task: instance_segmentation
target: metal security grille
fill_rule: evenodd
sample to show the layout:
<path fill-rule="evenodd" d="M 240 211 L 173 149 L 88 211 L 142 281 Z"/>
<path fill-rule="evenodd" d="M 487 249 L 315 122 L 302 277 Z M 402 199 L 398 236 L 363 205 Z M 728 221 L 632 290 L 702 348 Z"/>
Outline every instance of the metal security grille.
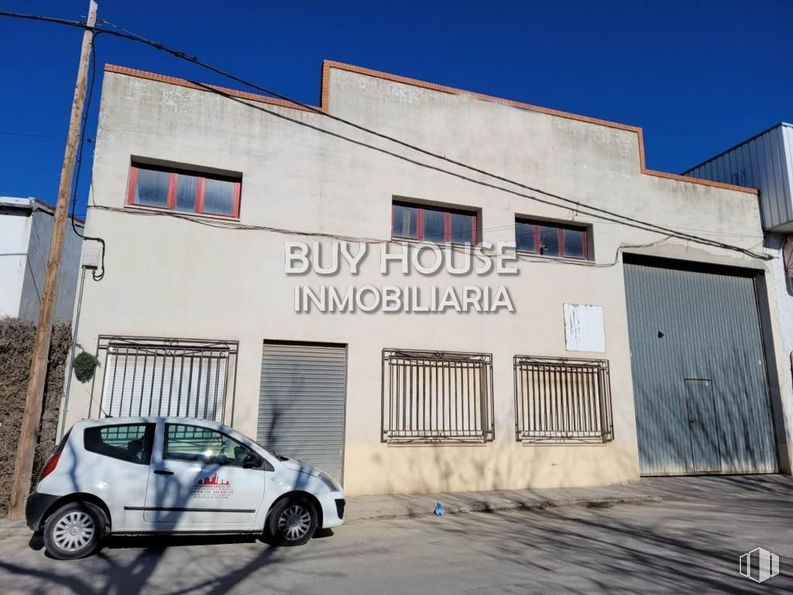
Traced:
<path fill-rule="evenodd" d="M 524 442 L 564 441 L 605 442 L 613 440 L 613 431 L 608 360 L 587 360 L 521 356 L 514 356 L 516 421 L 516 440 Z"/>
<path fill-rule="evenodd" d="M 98 430 L 102 441 L 113 446 L 126 446 L 129 441 L 137 439 L 143 436 L 147 426 L 144 424 L 138 424 L 134 425 L 123 425 L 104 427 Z"/>
<path fill-rule="evenodd" d="M 101 337 L 99 347 L 100 360 L 104 369 L 100 414 L 106 417 L 147 416 L 180 416 L 225 421 L 226 405 L 233 393 L 233 377 L 237 351 L 236 343 L 220 341 L 200 341 L 164 339 Z"/>
<path fill-rule="evenodd" d="M 492 376 L 492 356 L 488 354 L 398 350 L 386 348 L 383 352 L 382 389 L 382 441 L 390 443 L 451 442 L 484 442 L 494 440 Z"/>

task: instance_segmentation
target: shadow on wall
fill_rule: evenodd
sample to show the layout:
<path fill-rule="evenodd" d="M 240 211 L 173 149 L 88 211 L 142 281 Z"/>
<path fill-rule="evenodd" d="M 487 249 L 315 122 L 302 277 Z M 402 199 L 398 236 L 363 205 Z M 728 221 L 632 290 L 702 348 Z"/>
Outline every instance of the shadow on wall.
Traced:
<path fill-rule="evenodd" d="M 784 275 L 786 288 L 788 295 L 793 296 L 793 234 L 765 233 L 763 244 L 767 250 L 781 254 L 781 265 L 776 265 L 782 267 L 777 269 L 779 273 Z"/>
<path fill-rule="evenodd" d="M 654 377 L 647 376 L 635 390 L 638 440 L 644 473 L 659 475 L 772 473 L 778 472 L 778 452 L 772 406 L 764 367 L 750 347 L 727 354 L 716 347 L 712 347 L 712 355 L 707 361 L 697 364 L 684 360 L 681 354 L 673 365 L 664 368 Z M 668 378 L 668 369 L 674 369 L 678 378 Z"/>
<path fill-rule="evenodd" d="M 756 356 L 760 346 L 750 345 L 729 353 L 714 348 L 713 353 L 705 362 L 707 369 L 701 369 L 676 353 L 677 364 L 660 370 L 657 377 L 649 377 L 636 390 L 637 436 L 649 463 L 644 471 L 658 474 L 773 473 L 777 471 L 773 422 L 764 369 Z M 421 493 L 545 488 L 553 485 L 592 486 L 613 484 L 621 478 L 637 477 L 637 452 L 617 442 L 594 445 L 567 443 L 522 446 L 495 442 L 484 445 L 444 446 L 386 446 L 369 456 L 369 466 L 378 473 L 377 481 L 371 481 L 377 493 Z M 670 378 L 671 368 L 680 373 L 678 378 Z M 398 456 L 389 456 L 399 450 Z"/>
<path fill-rule="evenodd" d="M 381 493 L 402 494 L 407 501 L 411 498 L 408 494 L 462 491 L 527 490 L 544 489 L 557 482 L 572 486 L 613 485 L 618 477 L 636 477 L 636 457 L 624 449 L 615 448 L 612 443 L 593 445 L 572 444 L 542 445 L 499 444 L 489 443 L 484 446 L 449 446 L 439 447 L 427 446 L 408 448 L 409 455 L 400 458 L 399 465 L 388 464 L 388 454 L 380 453 L 371 454 L 372 467 L 381 470 Z M 586 473 L 586 477 L 574 477 L 570 473 Z M 582 466 L 582 457 L 590 462 Z"/>

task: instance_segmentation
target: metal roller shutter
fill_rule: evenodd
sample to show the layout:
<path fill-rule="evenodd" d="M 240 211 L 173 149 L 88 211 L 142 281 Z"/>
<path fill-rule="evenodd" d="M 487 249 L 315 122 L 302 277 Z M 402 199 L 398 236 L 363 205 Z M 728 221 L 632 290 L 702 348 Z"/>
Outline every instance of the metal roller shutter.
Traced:
<path fill-rule="evenodd" d="M 327 472 L 339 481 L 343 479 L 344 422 L 346 391 L 346 347 L 341 346 L 265 343 L 263 348 L 257 440 L 274 452 L 302 460 Z"/>
<path fill-rule="evenodd" d="M 641 471 L 644 475 L 719 473 L 767 473 L 777 471 L 774 434 L 754 276 L 731 273 L 728 269 L 688 270 L 626 262 L 625 274 L 631 356 Z"/>

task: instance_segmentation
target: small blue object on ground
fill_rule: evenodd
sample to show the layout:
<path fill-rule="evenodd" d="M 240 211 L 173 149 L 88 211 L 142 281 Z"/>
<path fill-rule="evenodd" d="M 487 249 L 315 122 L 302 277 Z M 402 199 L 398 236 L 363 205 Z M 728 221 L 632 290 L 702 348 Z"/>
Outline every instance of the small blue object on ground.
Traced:
<path fill-rule="evenodd" d="M 434 513 L 437 516 L 442 516 L 445 514 L 445 510 L 443 506 L 440 502 L 437 502 L 435 506 Z"/>

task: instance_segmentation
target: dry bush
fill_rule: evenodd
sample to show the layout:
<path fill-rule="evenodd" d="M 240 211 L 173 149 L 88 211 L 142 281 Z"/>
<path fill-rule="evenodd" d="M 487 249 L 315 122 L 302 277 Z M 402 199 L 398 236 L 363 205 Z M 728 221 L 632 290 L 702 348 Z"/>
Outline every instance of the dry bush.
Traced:
<path fill-rule="evenodd" d="M 0 516 L 6 516 L 22 417 L 24 412 L 25 398 L 32 348 L 35 334 L 35 324 L 29 321 L 0 317 Z M 45 390 L 45 400 L 34 464 L 34 483 L 44 462 L 54 449 L 57 429 L 59 408 L 64 386 L 64 375 L 70 343 L 70 324 L 56 324 L 53 329 Z"/>

